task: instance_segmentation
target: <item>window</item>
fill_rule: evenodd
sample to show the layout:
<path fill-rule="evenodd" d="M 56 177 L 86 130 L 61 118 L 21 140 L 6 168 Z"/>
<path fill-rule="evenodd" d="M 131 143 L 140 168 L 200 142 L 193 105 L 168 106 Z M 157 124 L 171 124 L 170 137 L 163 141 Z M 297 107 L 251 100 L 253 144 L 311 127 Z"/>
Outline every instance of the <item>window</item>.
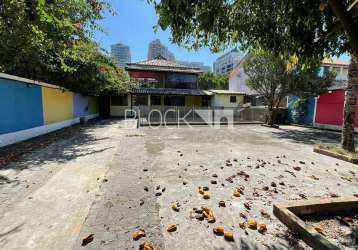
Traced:
<path fill-rule="evenodd" d="M 137 95 L 133 96 L 133 102 L 134 106 L 147 106 L 148 104 L 148 96 L 146 95 Z"/>
<path fill-rule="evenodd" d="M 202 106 L 206 107 L 209 106 L 210 106 L 210 101 L 211 97 L 209 96 L 203 96 L 202 99 Z"/>
<path fill-rule="evenodd" d="M 111 105 L 114 106 L 128 106 L 128 99 L 127 95 L 120 95 L 118 96 L 111 96 Z"/>
<path fill-rule="evenodd" d="M 236 96 L 230 96 L 230 103 L 236 103 L 237 101 L 237 100 Z"/>
<path fill-rule="evenodd" d="M 193 74 L 186 74 L 172 73 L 167 76 L 166 86 L 167 88 L 184 89 L 196 89 L 197 87 L 197 76 Z"/>
<path fill-rule="evenodd" d="M 150 97 L 151 101 L 151 105 L 161 105 L 161 96 L 157 96 L 153 95 Z"/>

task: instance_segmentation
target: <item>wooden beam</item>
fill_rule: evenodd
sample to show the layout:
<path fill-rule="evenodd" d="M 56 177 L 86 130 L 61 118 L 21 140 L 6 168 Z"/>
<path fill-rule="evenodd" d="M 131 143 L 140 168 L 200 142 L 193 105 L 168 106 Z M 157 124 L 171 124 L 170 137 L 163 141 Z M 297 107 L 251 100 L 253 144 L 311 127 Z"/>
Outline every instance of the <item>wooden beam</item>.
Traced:
<path fill-rule="evenodd" d="M 312 227 L 308 225 L 297 216 L 300 215 L 304 215 L 321 213 L 322 211 L 334 214 L 343 211 L 347 211 L 358 210 L 358 198 L 352 197 L 346 198 L 334 198 L 310 200 L 298 201 L 292 201 L 285 203 L 274 204 L 273 209 L 273 214 L 283 223 L 291 230 L 298 233 L 302 239 L 310 246 L 314 249 L 323 250 L 336 250 L 340 248 L 334 244 L 327 239 L 319 233 Z"/>

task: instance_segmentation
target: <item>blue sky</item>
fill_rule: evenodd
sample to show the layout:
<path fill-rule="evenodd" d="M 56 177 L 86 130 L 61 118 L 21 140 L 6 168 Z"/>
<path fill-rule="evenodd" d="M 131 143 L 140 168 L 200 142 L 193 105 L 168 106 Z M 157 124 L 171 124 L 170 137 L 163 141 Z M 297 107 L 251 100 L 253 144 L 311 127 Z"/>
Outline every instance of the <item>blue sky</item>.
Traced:
<path fill-rule="evenodd" d="M 197 51 L 189 51 L 172 44 L 169 39 L 170 35 L 170 31 L 163 31 L 159 29 L 156 33 L 153 28 L 157 22 L 157 18 L 153 6 L 147 4 L 146 0 L 109 0 L 113 7 L 117 13 L 117 15 L 113 16 L 107 12 L 104 19 L 100 23 L 106 31 L 105 33 L 96 33 L 95 38 L 106 50 L 110 51 L 110 45 L 119 42 L 129 45 L 131 50 L 132 62 L 144 60 L 147 58 L 148 45 L 150 41 L 158 38 L 168 47 L 170 51 L 174 53 L 177 60 L 194 61 L 202 62 L 206 65 L 212 66 L 213 61 L 223 53 L 213 54 L 208 48 L 204 48 Z M 350 57 L 342 56 L 341 59 L 347 60 Z"/>
<path fill-rule="evenodd" d="M 132 62 L 136 62 L 147 58 L 148 45 L 150 41 L 158 38 L 168 47 L 170 51 L 174 53 L 177 60 L 196 61 L 202 62 L 206 65 L 212 66 L 213 61 L 223 53 L 213 54 L 206 48 L 201 49 L 198 51 L 189 51 L 183 48 L 180 48 L 169 41 L 170 33 L 171 32 L 159 30 L 155 33 L 153 27 L 157 22 L 157 18 L 153 7 L 147 4 L 146 0 L 110 0 L 110 2 L 117 13 L 117 15 L 113 16 L 107 13 L 105 19 L 100 22 L 106 31 L 106 34 L 97 33 L 95 37 L 97 41 L 101 44 L 104 49 L 110 50 L 110 45 L 119 42 L 129 45 L 131 50 Z"/>

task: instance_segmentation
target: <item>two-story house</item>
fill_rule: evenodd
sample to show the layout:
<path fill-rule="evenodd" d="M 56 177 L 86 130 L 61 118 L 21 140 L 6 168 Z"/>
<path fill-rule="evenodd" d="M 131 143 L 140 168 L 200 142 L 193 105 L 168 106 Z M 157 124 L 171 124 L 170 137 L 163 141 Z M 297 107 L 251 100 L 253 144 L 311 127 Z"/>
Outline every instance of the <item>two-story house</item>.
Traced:
<path fill-rule="evenodd" d="M 198 78 L 202 71 L 200 68 L 187 66 L 174 62 L 163 59 L 155 59 L 134 63 L 129 63 L 125 68 L 129 74 L 131 81 L 136 83 L 137 86 L 133 88 L 126 94 L 112 95 L 110 98 L 110 112 L 111 116 L 126 116 L 125 111 L 137 109 L 139 107 L 142 109 L 151 110 L 156 108 L 185 107 L 206 107 L 218 105 L 233 107 L 237 107 L 243 103 L 243 93 L 232 91 L 211 91 L 198 89 Z"/>

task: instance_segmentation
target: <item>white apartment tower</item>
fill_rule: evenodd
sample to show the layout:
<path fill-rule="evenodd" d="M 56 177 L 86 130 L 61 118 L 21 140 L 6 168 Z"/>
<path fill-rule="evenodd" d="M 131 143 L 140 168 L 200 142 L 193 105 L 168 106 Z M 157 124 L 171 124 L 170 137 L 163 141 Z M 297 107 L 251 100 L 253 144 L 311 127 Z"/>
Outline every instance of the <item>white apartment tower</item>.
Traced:
<path fill-rule="evenodd" d="M 159 58 L 163 58 L 169 61 L 175 61 L 175 58 L 173 53 L 169 51 L 167 47 L 161 43 L 159 39 L 156 39 L 149 43 L 148 54 L 148 60 L 158 59 Z"/>
<path fill-rule="evenodd" d="M 124 68 L 126 65 L 126 64 L 131 62 L 131 57 L 130 50 L 129 46 L 125 45 L 121 43 L 116 43 L 118 44 L 111 45 L 111 54 L 113 58 L 114 58 L 118 65 L 119 66 Z"/>
<path fill-rule="evenodd" d="M 239 52 L 236 48 L 216 59 L 213 65 L 213 69 L 214 73 L 221 74 L 229 74 L 239 63 L 243 56 L 242 53 Z"/>

